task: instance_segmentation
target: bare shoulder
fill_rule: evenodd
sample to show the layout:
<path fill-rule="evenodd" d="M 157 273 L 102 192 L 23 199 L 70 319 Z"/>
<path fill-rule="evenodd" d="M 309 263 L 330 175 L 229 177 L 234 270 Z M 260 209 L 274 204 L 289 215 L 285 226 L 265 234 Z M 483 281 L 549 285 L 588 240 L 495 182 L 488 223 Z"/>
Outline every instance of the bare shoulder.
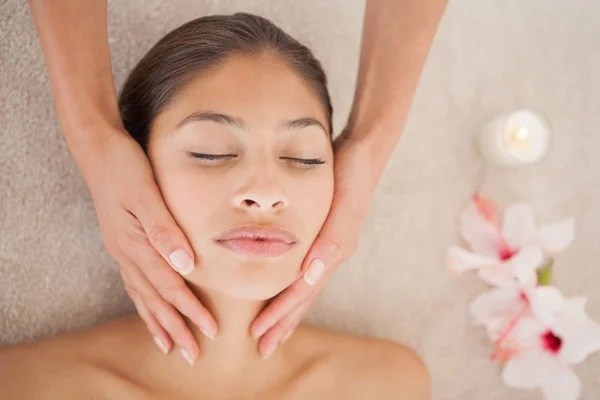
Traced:
<path fill-rule="evenodd" d="M 345 392 L 341 398 L 350 399 L 363 399 L 368 398 L 414 400 L 426 400 L 430 398 L 430 388 L 429 375 L 425 364 L 414 350 L 390 340 L 364 337 L 315 328 L 309 328 L 320 337 L 319 343 L 328 349 L 330 367 L 344 384 L 336 392 L 341 395 L 340 389 Z"/>
<path fill-rule="evenodd" d="M 76 376 L 81 373 L 83 368 L 65 362 L 64 357 L 59 357 L 51 361 L 47 359 L 46 354 L 49 349 L 48 342 L 37 343 L 24 343 L 12 346 L 0 348 L 0 385 L 3 389 L 3 399 L 11 400 L 22 399 L 49 399 L 72 398 L 70 391 L 74 388 L 61 384 L 61 377 L 66 377 L 71 371 Z"/>
<path fill-rule="evenodd" d="M 356 391 L 365 395 L 376 395 L 380 398 L 411 400 L 426 400 L 430 398 L 430 389 L 429 374 L 425 363 L 415 351 L 407 347 L 389 340 L 377 339 L 364 339 L 359 353 L 349 365 L 354 364 L 354 370 L 349 371 L 350 375 L 355 376 L 357 384 Z M 356 398 L 365 398 L 359 396 Z"/>
<path fill-rule="evenodd" d="M 94 355 L 106 353 L 106 346 L 94 332 L 85 330 L 43 339 L 33 342 L 0 347 L 0 387 L 2 391 L 2 399 L 11 400 L 29 399 L 34 400 L 58 400 L 86 398 L 111 398 L 109 393 L 104 393 L 110 388 L 116 390 L 123 385 L 118 377 Z"/>
<path fill-rule="evenodd" d="M 17 356 L 18 354 L 13 347 L 0 347 L 0 386 L 4 391 L 8 388 L 8 393 L 4 392 L 8 399 L 16 399 L 17 397 L 16 387 L 19 387 L 23 385 L 24 378 L 23 374 L 19 372 L 19 366 L 17 362 Z"/>

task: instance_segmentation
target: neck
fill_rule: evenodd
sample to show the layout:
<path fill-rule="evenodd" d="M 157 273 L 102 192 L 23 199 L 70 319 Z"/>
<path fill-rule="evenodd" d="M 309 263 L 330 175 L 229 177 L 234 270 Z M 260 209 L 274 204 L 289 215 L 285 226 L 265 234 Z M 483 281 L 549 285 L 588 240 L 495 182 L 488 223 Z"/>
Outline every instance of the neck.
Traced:
<path fill-rule="evenodd" d="M 211 340 L 201 333 L 198 327 L 188 320 L 188 325 L 200 347 L 200 354 L 197 361 L 216 369 L 232 373 L 251 367 L 257 363 L 264 367 L 265 361 L 258 352 L 258 342 L 250 334 L 250 325 L 267 303 L 264 299 L 258 301 L 232 298 L 219 292 L 211 291 L 199 287 L 191 283 L 187 283 L 191 290 L 207 309 L 216 319 L 219 330 L 215 340 Z"/>

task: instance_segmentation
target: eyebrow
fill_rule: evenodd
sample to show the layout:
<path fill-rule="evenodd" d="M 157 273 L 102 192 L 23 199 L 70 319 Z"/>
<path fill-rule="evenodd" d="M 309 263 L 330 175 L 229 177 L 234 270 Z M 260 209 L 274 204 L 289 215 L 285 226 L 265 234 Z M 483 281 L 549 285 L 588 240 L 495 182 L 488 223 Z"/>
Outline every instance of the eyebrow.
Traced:
<path fill-rule="evenodd" d="M 245 130 L 249 130 L 248 126 L 241 118 L 220 113 L 208 111 L 199 111 L 191 114 L 186 117 L 176 125 L 176 130 L 178 130 L 189 123 L 201 121 L 211 121 L 217 123 L 234 127 Z M 315 126 L 321 128 L 328 136 L 329 134 L 321 122 L 314 118 L 308 117 L 301 117 L 303 118 L 292 119 L 284 121 L 277 129 L 278 134 L 282 130 L 298 130 L 306 127 Z"/>

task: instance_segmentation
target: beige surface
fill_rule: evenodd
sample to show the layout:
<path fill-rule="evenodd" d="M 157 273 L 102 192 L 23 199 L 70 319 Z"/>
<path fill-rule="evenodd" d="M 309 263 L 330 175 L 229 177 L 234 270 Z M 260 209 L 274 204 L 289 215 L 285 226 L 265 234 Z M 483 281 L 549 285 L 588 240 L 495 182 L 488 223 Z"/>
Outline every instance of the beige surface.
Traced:
<path fill-rule="evenodd" d="M 590 314 L 600 321 L 598 236 L 600 232 L 600 161 L 597 156 L 600 145 L 600 2 L 596 0 L 569 2 L 561 0 L 451 0 L 429 58 L 406 131 L 376 191 L 356 255 L 341 268 L 307 318 L 313 323 L 353 332 L 393 338 L 416 348 L 424 356 L 434 378 L 434 399 L 541 399 L 538 392 L 517 392 L 501 386 L 498 367 L 488 361 L 489 349 L 481 330 L 469 326 L 465 304 L 483 287 L 474 277 L 454 278 L 445 273 L 441 262 L 444 249 L 456 240 L 456 219 L 472 192 L 479 188 L 503 204 L 515 199 L 531 201 L 540 219 L 547 221 L 573 215 L 577 220 L 577 240 L 557 261 L 556 283 L 568 294 L 587 294 Z M 132 310 L 115 265 L 104 250 L 89 193 L 69 153 L 54 114 L 47 73 L 26 2 L 18 0 L 0 1 L 0 300 L 0 343 L 14 343 L 89 325 Z M 164 33 L 198 15 L 244 10 L 266 16 L 315 50 L 329 74 L 338 130 L 342 127 L 352 101 L 364 4 L 359 1 L 285 1 L 131 0 L 111 2 L 109 19 L 113 67 L 118 88 L 137 59 Z M 529 168 L 501 169 L 485 167 L 473 146 L 472 136 L 478 125 L 502 110 L 528 105 L 546 112 L 555 130 L 554 150 L 543 163 Z M 600 399 L 600 355 L 596 354 L 576 369 L 584 382 L 583 400 Z"/>

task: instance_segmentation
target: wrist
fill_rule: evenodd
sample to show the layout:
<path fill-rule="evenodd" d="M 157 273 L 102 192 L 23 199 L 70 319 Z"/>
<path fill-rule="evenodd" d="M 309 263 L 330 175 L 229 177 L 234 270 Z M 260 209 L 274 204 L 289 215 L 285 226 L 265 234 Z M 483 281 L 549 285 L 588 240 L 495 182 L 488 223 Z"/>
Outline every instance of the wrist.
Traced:
<path fill-rule="evenodd" d="M 391 112 L 378 115 L 357 116 L 352 114 L 344 131 L 343 135 L 347 136 L 347 139 L 356 142 L 360 142 L 362 146 L 368 147 L 374 155 L 379 155 L 374 159 L 379 159 L 384 164 L 393 151 L 403 132 L 406 119 L 406 113 L 400 112 Z"/>
<path fill-rule="evenodd" d="M 91 148 L 99 148 L 116 136 L 122 135 L 125 129 L 117 111 L 103 112 L 97 109 L 87 112 L 83 109 L 75 110 L 71 113 L 62 112 L 58 112 L 61 127 L 65 138 L 72 152 L 86 151 Z"/>
<path fill-rule="evenodd" d="M 61 98 L 57 95 L 56 104 L 56 111 L 65 136 L 69 140 L 84 144 L 85 142 L 95 140 L 95 132 L 102 133 L 110 133 L 116 131 L 124 130 L 118 107 L 113 92 L 112 96 L 106 95 L 107 99 L 102 99 L 103 101 L 96 99 L 89 98 L 84 95 L 80 95 L 80 98 L 71 97 L 67 98 Z"/>
<path fill-rule="evenodd" d="M 89 183 L 91 176 L 99 170 L 100 166 L 104 165 L 107 158 L 107 154 L 114 145 L 128 133 L 122 129 L 118 129 L 114 125 L 105 121 L 91 122 L 85 126 L 81 125 L 75 127 L 69 128 L 69 131 L 65 131 L 65 136 L 68 146 L 75 161 L 81 171 L 84 178 Z"/>
<path fill-rule="evenodd" d="M 367 174 L 365 184 L 365 191 L 369 185 L 374 189 L 382 174 L 400 138 L 404 125 L 399 119 L 375 118 L 374 119 L 356 120 L 348 124 L 343 132 L 336 140 L 334 144 L 334 149 L 336 153 L 336 157 L 341 153 L 345 153 L 349 152 L 356 155 L 361 155 L 357 159 L 363 160 L 363 165 L 369 165 L 363 172 Z"/>

